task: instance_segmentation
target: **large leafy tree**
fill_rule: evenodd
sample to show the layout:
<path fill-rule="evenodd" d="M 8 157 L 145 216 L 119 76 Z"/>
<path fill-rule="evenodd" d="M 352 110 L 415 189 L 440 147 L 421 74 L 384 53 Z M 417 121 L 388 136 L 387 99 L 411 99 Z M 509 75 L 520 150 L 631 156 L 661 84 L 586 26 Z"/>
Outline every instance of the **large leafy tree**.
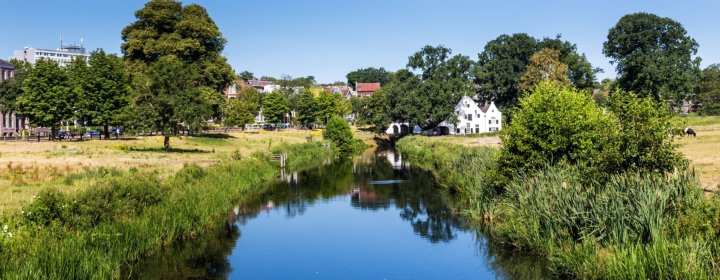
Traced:
<path fill-rule="evenodd" d="M 388 99 L 389 94 L 387 94 L 389 87 L 387 86 L 380 89 L 370 97 L 359 99 L 356 102 L 354 109 L 357 115 L 356 122 L 357 125 L 369 125 L 377 134 L 382 133 L 393 120 L 390 116 L 390 107 Z M 391 85 L 392 83 L 387 84 Z"/>
<path fill-rule="evenodd" d="M 566 86 L 570 84 L 570 80 L 567 74 L 568 70 L 568 66 L 559 60 L 560 52 L 556 50 L 547 48 L 539 51 L 532 56 L 524 74 L 521 78 L 521 83 L 519 87 L 520 91 L 528 92 L 534 88 L 538 84 L 543 81 L 549 81 L 557 83 L 561 85 Z"/>
<path fill-rule="evenodd" d="M 410 113 L 409 122 L 413 125 L 418 124 L 425 129 L 436 128 L 442 121 L 451 120 L 455 117 L 454 108 L 462 97 L 472 95 L 477 91 L 472 81 L 470 73 L 473 63 L 468 57 L 460 55 L 452 56 L 451 49 L 441 46 L 425 46 L 424 48 L 409 57 L 408 68 L 419 73 L 420 86 L 406 95 L 403 101 L 404 106 L 409 113 L 413 111 L 406 107 L 414 101 L 416 105 L 415 113 Z M 412 78 L 408 77 L 407 81 L 412 82 Z M 398 120 L 396 115 L 394 119 Z"/>
<path fill-rule="evenodd" d="M 317 99 L 317 117 L 323 124 L 327 124 L 330 118 L 334 116 L 341 116 L 344 112 L 344 106 L 342 96 L 338 93 L 322 92 Z"/>
<path fill-rule="evenodd" d="M 263 98 L 262 103 L 262 114 L 264 115 L 266 123 L 279 123 L 285 120 L 287 113 L 289 113 L 288 100 L 283 94 L 278 91 L 274 91 Z"/>
<path fill-rule="evenodd" d="M 179 2 L 172 0 L 152 0 L 135 13 L 137 20 L 123 29 L 122 34 L 123 41 L 121 48 L 128 65 L 129 72 L 139 77 L 133 78 L 141 81 L 145 78 L 153 76 L 157 77 L 165 75 L 164 70 L 180 70 L 173 65 L 183 65 L 182 73 L 178 73 L 178 77 L 182 76 L 192 80 L 182 81 L 185 93 L 198 94 L 193 99 L 198 104 L 187 104 L 182 110 L 194 108 L 200 110 L 191 114 L 169 114 L 174 116 L 171 124 L 167 119 L 147 119 L 147 117 L 163 117 L 163 114 L 148 112 L 133 115 L 144 115 L 144 119 L 136 120 L 136 124 L 157 126 L 162 122 L 163 133 L 176 133 L 175 123 L 186 123 L 190 127 L 199 127 L 198 120 L 218 117 L 222 112 L 223 96 L 221 91 L 235 81 L 235 74 L 221 53 L 226 43 L 219 30 L 204 8 L 194 4 L 184 6 Z M 173 102 L 168 102 L 163 98 L 143 99 L 142 96 L 167 96 L 166 93 L 150 94 L 146 92 L 135 94 L 135 110 L 151 107 L 153 112 L 168 111 L 176 111 Z M 152 87 L 135 82 L 134 91 L 162 89 L 160 87 Z M 156 63 L 153 75 L 143 75 L 143 71 L 149 71 L 152 65 Z M 166 134 L 165 148 L 169 149 L 168 134 Z M 143 102 L 156 101 L 160 104 L 139 104 Z M 165 81 L 146 81 L 162 85 Z M 189 119 L 173 119 L 181 116 Z M 172 106 L 161 109 L 160 106 Z M 195 88 L 187 90 L 186 86 Z M 183 98 L 188 98 L 182 93 Z"/>
<path fill-rule="evenodd" d="M 356 70 L 351 72 L 346 75 L 348 85 L 355 88 L 356 83 L 380 83 L 382 86 L 390 80 L 390 73 L 383 68 L 378 68 L 370 67 Z"/>
<path fill-rule="evenodd" d="M 203 92 L 206 88 L 197 87 L 194 82 L 198 73 L 181 60 L 171 56 L 164 56 L 159 61 L 151 63 L 142 75 L 135 76 L 134 87 L 138 96 L 134 106 L 134 112 L 138 119 L 147 120 L 145 123 L 154 129 L 162 132 L 164 137 L 164 150 L 170 150 L 169 138 L 184 128 L 197 129 L 203 120 L 202 116 L 207 116 L 212 110 L 211 105 L 206 102 Z"/>
<path fill-rule="evenodd" d="M 298 101 L 297 108 L 298 120 L 300 124 L 308 124 L 313 123 L 316 121 L 318 113 L 317 112 L 318 108 L 317 103 L 311 91 L 304 91 L 300 96 Z"/>
<path fill-rule="evenodd" d="M 78 97 L 77 91 L 70 80 L 70 76 L 67 71 L 59 66 L 56 62 L 42 59 L 38 61 L 23 81 L 22 88 L 22 94 L 17 99 L 17 105 L 20 113 L 29 117 L 32 123 L 36 125 L 51 128 L 51 136 L 54 140 L 58 128 L 62 121 L 69 121 L 74 115 Z"/>
<path fill-rule="evenodd" d="M 701 114 L 714 115 L 720 115 L 720 64 L 712 64 L 702 71 L 701 80 L 698 87 L 698 92 L 699 100 L 702 106 L 700 110 Z"/>
<path fill-rule="evenodd" d="M 483 51 L 479 55 L 475 75 L 479 93 L 478 97 L 485 101 L 493 101 L 502 108 L 509 109 L 517 105 L 518 100 L 523 93 L 520 89 L 521 77 L 526 72 L 526 68 L 533 54 L 544 48 L 560 51 L 559 61 L 568 65 L 567 75 L 574 86 L 583 90 L 592 88 L 595 81 L 595 74 L 601 70 L 593 68 L 584 55 L 577 52 L 576 45 L 562 40 L 560 36 L 553 38 L 546 38 L 539 40 L 523 33 L 509 35 L 503 34 L 486 44 Z"/>
<path fill-rule="evenodd" d="M 6 80 L 0 82 L 0 112 L 12 112 L 18 110 L 17 101 L 23 92 L 22 85 L 23 87 L 23 82 L 32 69 L 32 65 L 26 62 L 13 59 L 9 62 L 15 66 L 15 71 L 14 78 Z"/>
<path fill-rule="evenodd" d="M 72 78 L 75 84 L 81 87 L 78 108 L 78 112 L 80 119 L 89 123 L 103 126 L 103 130 L 106 140 L 109 136 L 109 126 L 119 124 L 118 118 L 130 101 L 130 80 L 125 70 L 125 66 L 122 58 L 111 54 L 106 54 L 102 49 L 91 53 L 88 63 L 89 67 L 84 60 L 76 61 L 71 64 Z"/>
<path fill-rule="evenodd" d="M 223 108 L 224 116 L 224 125 L 227 127 L 238 126 L 243 127 L 247 124 L 253 123 L 255 120 L 255 116 L 259 113 L 260 99 L 259 93 L 253 87 L 244 87 L 238 94 L 237 98 L 229 99 L 226 102 Z"/>
<path fill-rule="evenodd" d="M 603 53 L 610 58 L 612 63 L 616 64 L 619 85 L 623 90 L 635 92 L 642 96 L 650 96 L 658 100 L 670 100 L 676 104 L 682 103 L 693 90 L 698 77 L 700 58 L 693 58 L 697 51 L 698 44 L 694 39 L 688 36 L 686 31 L 681 24 L 669 18 L 664 18 L 650 13 L 636 13 L 623 16 L 614 27 L 610 29 L 607 39 L 603 46 Z"/>

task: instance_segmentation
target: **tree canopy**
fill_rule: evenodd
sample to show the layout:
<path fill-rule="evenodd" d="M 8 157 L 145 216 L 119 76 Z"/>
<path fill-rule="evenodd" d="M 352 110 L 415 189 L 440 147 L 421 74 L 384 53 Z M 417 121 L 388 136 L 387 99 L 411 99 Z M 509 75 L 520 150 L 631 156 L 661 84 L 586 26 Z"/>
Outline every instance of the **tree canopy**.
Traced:
<path fill-rule="evenodd" d="M 104 134 L 107 139 L 109 136 L 108 126 L 118 124 L 118 117 L 125 108 L 130 103 L 130 82 L 129 77 L 126 73 L 124 63 L 122 59 L 115 55 L 106 54 L 102 49 L 97 51 L 92 52 L 86 66 L 85 59 L 73 61 L 71 69 L 74 73 L 72 78 L 77 85 L 81 87 L 79 93 L 79 104 L 78 117 L 87 124 L 100 125 L 104 127 Z"/>
<path fill-rule="evenodd" d="M 650 13 L 634 13 L 622 17 L 615 26 L 610 29 L 603 47 L 603 53 L 612 59 L 612 63 L 616 64 L 619 86 L 626 91 L 635 92 L 641 96 L 650 96 L 658 100 L 670 100 L 677 105 L 681 102 L 693 91 L 699 73 L 700 58 L 693 58 L 697 51 L 698 45 L 694 39 L 688 36 L 686 31 L 681 24 L 669 18 L 664 18 Z"/>
<path fill-rule="evenodd" d="M 262 113 L 265 118 L 266 123 L 280 123 L 285 121 L 286 115 L 289 111 L 287 98 L 283 94 L 278 91 L 273 92 L 268 94 L 263 98 L 262 103 Z"/>
<path fill-rule="evenodd" d="M 707 115 L 720 115 L 720 64 L 712 64 L 703 70 L 698 88 L 698 94 L 701 105 L 700 112 Z"/>
<path fill-rule="evenodd" d="M 511 108 L 515 106 L 522 92 L 520 89 L 521 79 L 533 54 L 545 48 L 559 51 L 559 61 L 568 66 L 567 75 L 574 86 L 583 90 L 592 88 L 595 81 L 595 74 L 600 70 L 594 69 L 583 54 L 578 53 L 575 45 L 563 40 L 560 36 L 539 40 L 523 33 L 509 35 L 503 34 L 486 44 L 483 51 L 478 55 L 478 61 L 475 70 L 475 81 L 478 86 L 479 98 L 485 101 L 493 101 L 502 108 Z"/>
<path fill-rule="evenodd" d="M 370 67 L 356 70 L 351 72 L 346 75 L 347 80 L 347 84 L 355 90 L 356 83 L 379 83 L 382 85 L 386 84 L 390 79 L 390 73 L 383 68 L 378 68 Z"/>
<path fill-rule="evenodd" d="M 222 91 L 236 79 L 234 72 L 221 54 L 226 42 L 219 30 L 204 8 L 195 4 L 184 6 L 179 1 L 169 0 L 151 0 L 135 13 L 136 20 L 122 30 L 122 42 L 121 49 L 128 64 L 128 72 L 133 74 L 134 105 L 129 115 L 142 118 L 134 121 L 139 126 L 148 126 L 161 129 L 165 137 L 164 148 L 169 149 L 169 136 L 177 133 L 183 123 L 187 129 L 198 129 L 201 121 L 221 116 L 224 102 Z M 177 79 L 188 79 L 181 82 Z M 171 71 L 178 71 L 174 75 Z"/>
<path fill-rule="evenodd" d="M 24 80 L 22 86 L 23 94 L 18 97 L 17 104 L 20 113 L 29 117 L 32 123 L 37 126 L 50 127 L 52 131 L 52 138 L 55 138 L 57 128 L 61 122 L 70 120 L 74 115 L 78 100 L 77 90 L 72 84 L 67 70 L 60 67 L 56 62 L 50 60 L 40 59 Z"/>
<path fill-rule="evenodd" d="M 298 120 L 300 124 L 308 124 L 313 123 L 316 121 L 318 113 L 318 106 L 312 92 L 305 90 L 300 96 L 298 101 L 297 110 Z"/>
<path fill-rule="evenodd" d="M 245 87 L 239 91 L 237 96 L 238 97 L 226 100 L 223 110 L 225 119 L 223 124 L 227 127 L 239 126 L 244 128 L 246 124 L 252 124 L 255 120 L 255 116 L 259 113 L 260 105 L 260 94 L 252 87 Z"/>
<path fill-rule="evenodd" d="M 14 59 L 9 62 L 15 66 L 15 73 L 13 78 L 8 80 L 0 81 L 0 111 L 5 112 L 10 112 L 18 110 L 17 101 L 19 97 L 23 94 L 23 82 L 32 69 L 32 65 L 24 61 L 19 61 Z"/>
<path fill-rule="evenodd" d="M 125 59 L 134 63 L 151 63 L 159 61 L 162 57 L 172 55 L 197 72 L 194 83 L 211 88 L 219 93 L 236 79 L 233 70 L 221 54 L 225 46 L 226 42 L 215 23 L 203 7 L 195 4 L 184 6 L 180 2 L 172 0 L 151 0 L 141 9 L 135 13 L 137 20 L 126 27 L 122 31 L 122 38 L 123 42 L 121 46 Z"/>
<path fill-rule="evenodd" d="M 522 91 L 527 92 L 533 89 L 538 84 L 543 81 L 551 81 L 563 86 L 570 85 L 570 80 L 568 76 L 568 66 L 565 64 L 559 61 L 560 52 L 557 50 L 544 48 L 532 55 L 529 63 L 526 68 L 525 72 L 521 78 L 521 83 L 518 88 Z"/>

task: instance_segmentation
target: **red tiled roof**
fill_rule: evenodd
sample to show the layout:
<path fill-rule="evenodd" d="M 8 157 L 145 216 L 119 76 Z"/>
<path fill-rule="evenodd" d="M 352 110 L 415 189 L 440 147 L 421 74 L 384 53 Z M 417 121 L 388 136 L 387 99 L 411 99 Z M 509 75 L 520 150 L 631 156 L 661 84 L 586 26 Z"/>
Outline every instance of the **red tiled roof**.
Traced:
<path fill-rule="evenodd" d="M 359 92 L 374 92 L 378 90 L 380 86 L 380 83 L 357 83 L 356 86 L 356 91 Z"/>

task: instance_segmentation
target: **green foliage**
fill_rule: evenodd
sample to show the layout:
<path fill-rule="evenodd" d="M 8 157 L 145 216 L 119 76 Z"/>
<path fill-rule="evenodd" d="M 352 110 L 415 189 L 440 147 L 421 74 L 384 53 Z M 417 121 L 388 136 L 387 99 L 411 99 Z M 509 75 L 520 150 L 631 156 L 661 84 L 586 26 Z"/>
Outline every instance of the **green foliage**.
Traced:
<path fill-rule="evenodd" d="M 345 110 L 342 96 L 338 93 L 332 93 L 323 91 L 318 97 L 316 101 L 316 105 L 317 113 L 316 117 L 324 124 L 328 124 L 330 119 L 336 116 L 342 116 Z"/>
<path fill-rule="evenodd" d="M 123 41 L 121 48 L 126 60 L 136 63 L 142 63 L 147 64 L 159 61 L 162 57 L 171 55 L 186 63 L 188 68 L 197 73 L 193 80 L 199 85 L 206 86 L 219 93 L 235 79 L 235 75 L 226 60 L 221 54 L 226 43 L 225 39 L 214 22 L 203 7 L 195 4 L 188 5 L 183 7 L 180 2 L 172 0 L 150 0 L 142 9 L 138 10 L 135 14 L 137 20 L 122 30 L 122 37 Z"/>
<path fill-rule="evenodd" d="M 300 95 L 297 106 L 297 119 L 300 124 L 308 124 L 313 123 L 316 121 L 318 113 L 318 105 L 311 91 L 305 91 Z"/>
<path fill-rule="evenodd" d="M 390 114 L 390 110 L 388 98 L 388 92 L 391 92 L 391 88 L 397 85 L 388 85 L 388 86 L 381 88 L 371 96 L 366 98 L 356 100 L 356 105 L 353 107 L 357 114 L 356 121 L 356 125 L 370 125 L 375 133 L 382 133 L 392 121 Z"/>
<path fill-rule="evenodd" d="M 350 127 L 345 120 L 339 117 L 335 116 L 330 118 L 323 132 L 324 139 L 332 141 L 341 153 L 349 153 L 353 151 L 353 135 Z"/>
<path fill-rule="evenodd" d="M 370 68 L 359 69 L 355 71 L 351 72 L 346 75 L 347 80 L 347 84 L 355 89 L 356 83 L 379 83 L 382 85 L 386 84 L 390 79 L 390 73 L 383 68 L 382 67 L 378 69 L 377 68 L 369 67 Z"/>
<path fill-rule="evenodd" d="M 178 175 L 159 179 L 157 174 L 138 171 L 123 172 L 91 182 L 85 187 L 88 191 L 67 195 L 54 191 L 43 192 L 32 202 L 23 208 L 24 213 L 0 218 L 0 224 L 9 225 L 13 235 L 12 239 L 5 239 L 0 234 L 0 251 L 3 256 L 13 256 L 0 262 L 0 279 L 118 279 L 124 273 L 131 275 L 137 264 L 137 260 L 182 242 L 213 237 L 206 235 L 220 229 L 225 224 L 217 222 L 225 219 L 228 205 L 247 202 L 264 192 L 277 175 L 277 167 L 266 159 L 264 153 L 259 153 L 259 157 L 230 161 L 204 169 L 194 165 L 188 165 L 179 171 Z M 325 149 L 319 141 L 295 146 L 284 146 L 277 152 L 289 154 L 289 163 L 295 168 L 303 166 L 303 160 L 317 164 L 334 153 L 334 149 Z"/>
<path fill-rule="evenodd" d="M 477 66 L 475 70 L 476 83 L 479 88 L 479 96 L 485 100 L 492 100 L 507 114 L 511 112 L 511 108 L 516 106 L 522 92 L 519 87 L 522 75 L 526 72 L 526 68 L 533 54 L 544 48 L 560 51 L 560 61 L 569 67 L 567 75 L 574 86 L 583 90 L 592 88 L 595 81 L 595 74 L 598 70 L 593 68 L 584 55 L 577 52 L 576 46 L 570 42 L 564 41 L 559 36 L 555 38 L 545 38 L 541 41 L 523 33 L 509 35 L 503 34 L 486 44 L 483 51 L 479 54 Z"/>
<path fill-rule="evenodd" d="M 611 117 L 603 113 L 594 103 L 590 97 L 570 88 L 560 86 L 547 82 L 543 82 L 529 95 L 521 99 L 519 108 L 515 114 L 513 122 L 504 129 L 502 153 L 500 159 L 501 172 L 506 174 L 519 173 L 538 168 L 547 164 L 553 165 L 562 162 L 579 165 L 584 169 L 594 169 L 601 168 L 607 147 L 611 145 L 608 141 L 608 131 L 614 125 Z"/>
<path fill-rule="evenodd" d="M 685 100 L 693 91 L 699 75 L 699 58 L 692 59 L 697 52 L 698 44 L 694 39 L 688 36 L 686 31 L 681 24 L 669 18 L 665 18 L 647 13 L 634 13 L 622 17 L 614 27 L 610 29 L 607 39 L 603 46 L 603 53 L 612 59 L 613 63 L 617 64 L 618 82 L 621 88 L 627 91 L 635 92 L 643 97 L 649 96 L 659 100 L 672 100 L 673 104 L 678 104 Z"/>
<path fill-rule="evenodd" d="M 80 87 L 79 110 L 78 114 L 80 119 L 85 121 L 89 125 L 100 125 L 106 128 L 110 125 L 116 125 L 121 124 L 118 117 L 125 108 L 130 103 L 130 81 L 128 76 L 125 71 L 125 66 L 123 60 L 115 55 L 106 54 L 102 49 L 91 53 L 87 67 L 84 59 L 74 61 L 70 66 L 71 75 L 75 85 Z M 109 137 L 107 129 L 104 132 L 106 138 Z"/>
<path fill-rule="evenodd" d="M 18 110 L 18 106 L 17 102 L 19 97 L 23 94 L 23 82 L 32 69 L 32 65 L 27 62 L 14 59 L 9 62 L 15 66 L 15 70 L 13 78 L 11 79 L 0 81 L 0 111 L 5 112 L 12 112 Z"/>
<path fill-rule="evenodd" d="M 698 88 L 698 95 L 701 106 L 700 112 L 705 115 L 713 115 L 715 116 L 720 115 L 720 64 L 713 64 L 703 70 L 700 82 Z"/>
<path fill-rule="evenodd" d="M 542 81 L 551 81 L 563 86 L 570 86 L 570 80 L 567 73 L 569 69 L 567 65 L 559 61 L 560 53 L 558 50 L 544 48 L 532 55 L 529 64 L 527 65 L 525 73 L 521 76 L 521 81 L 519 88 L 522 92 L 527 92 L 531 90 Z"/>
<path fill-rule="evenodd" d="M 253 87 L 246 87 L 241 90 L 236 98 L 226 100 L 224 106 L 223 111 L 225 119 L 223 124 L 227 127 L 238 126 L 243 127 L 247 124 L 252 124 L 255 120 L 255 115 L 259 114 L 260 95 Z"/>
<path fill-rule="evenodd" d="M 74 116 L 78 98 L 77 90 L 71 82 L 70 77 L 66 70 L 61 68 L 56 62 L 48 60 L 39 60 L 24 80 L 22 86 L 23 94 L 17 98 L 17 104 L 19 112 L 29 117 L 34 125 L 53 128 L 53 135 L 60 122 L 69 120 Z"/>
<path fill-rule="evenodd" d="M 248 71 L 242 71 L 237 75 L 240 79 L 247 80 L 254 80 L 256 79 L 253 73 Z"/>
<path fill-rule="evenodd" d="M 665 102 L 656 102 L 651 97 L 641 98 L 633 93 L 625 93 L 617 92 L 611 95 L 608 107 L 613 113 L 616 120 L 611 132 L 605 132 L 613 136 L 612 143 L 615 151 L 616 163 L 611 163 L 606 171 L 616 173 L 628 170 L 637 170 L 669 172 L 682 161 L 682 155 L 676 150 L 677 145 L 673 143 L 673 137 L 681 128 L 675 127 L 671 121 L 672 116 Z M 606 154 L 605 162 L 610 162 L 612 158 L 611 154 Z"/>
<path fill-rule="evenodd" d="M 158 131 L 162 131 L 165 138 L 164 149 L 169 150 L 169 137 L 176 134 L 184 126 L 191 128 L 199 127 L 201 121 L 212 116 L 212 107 L 203 96 L 202 90 L 193 83 L 197 73 L 190 68 L 183 62 L 172 56 L 168 56 L 150 64 L 143 74 L 136 74 L 134 85 L 137 94 L 135 102 L 135 117 L 139 123 L 145 123 Z"/>
<path fill-rule="evenodd" d="M 444 142 L 434 138 L 411 136 L 397 141 L 397 146 L 411 163 L 443 176 L 436 176 L 439 183 L 458 192 L 461 205 L 454 206 L 484 225 L 490 240 L 542 260 L 540 264 L 548 266 L 554 277 L 573 279 L 713 279 L 717 278 L 718 246 L 717 238 L 720 231 L 720 213 L 716 198 L 707 199 L 699 188 L 699 183 L 693 171 L 683 164 L 671 173 L 644 171 L 631 171 L 610 175 L 607 180 L 586 180 L 582 167 L 568 164 L 545 165 L 532 172 L 525 172 L 514 177 L 502 193 L 494 189 L 495 153 L 493 149 L 482 147 L 465 147 Z"/>
<path fill-rule="evenodd" d="M 278 91 L 274 91 L 263 98 L 262 103 L 262 114 L 264 115 L 266 123 L 278 123 L 283 122 L 286 118 L 286 116 L 289 112 L 288 101 L 286 97 Z"/>

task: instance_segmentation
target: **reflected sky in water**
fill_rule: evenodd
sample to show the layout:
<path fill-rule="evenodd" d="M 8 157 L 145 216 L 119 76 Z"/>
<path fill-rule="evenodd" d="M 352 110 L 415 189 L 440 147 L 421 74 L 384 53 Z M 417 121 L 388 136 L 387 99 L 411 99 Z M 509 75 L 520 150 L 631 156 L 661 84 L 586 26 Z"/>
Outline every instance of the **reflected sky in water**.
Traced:
<path fill-rule="evenodd" d="M 250 219 L 241 219 L 238 228 L 242 234 L 228 259 L 232 270 L 228 278 L 235 279 L 492 279 L 496 278 L 478 247 L 477 235 L 472 231 L 449 209 L 442 193 L 434 184 L 428 174 L 396 163 L 397 156 L 390 155 L 388 161 L 383 157 L 366 159 L 358 162 L 345 161 L 300 173 L 290 181 L 280 184 L 260 199 L 259 212 Z M 378 180 L 402 180 L 402 183 L 378 185 L 371 183 Z"/>
<path fill-rule="evenodd" d="M 487 241 L 483 234 L 453 211 L 449 205 L 458 205 L 454 198 L 436 185 L 431 175 L 404 162 L 400 155 L 391 151 L 367 152 L 356 160 L 343 159 L 329 162 L 321 167 L 299 172 L 286 172 L 270 190 L 240 205 L 231 206 L 226 219 L 217 232 L 210 232 L 206 238 L 174 247 L 124 268 L 123 278 L 144 279 L 494 279 L 539 279 L 545 272 L 543 263 L 532 256 L 519 255 Z M 371 182 L 397 179 L 399 183 L 375 184 Z"/>

